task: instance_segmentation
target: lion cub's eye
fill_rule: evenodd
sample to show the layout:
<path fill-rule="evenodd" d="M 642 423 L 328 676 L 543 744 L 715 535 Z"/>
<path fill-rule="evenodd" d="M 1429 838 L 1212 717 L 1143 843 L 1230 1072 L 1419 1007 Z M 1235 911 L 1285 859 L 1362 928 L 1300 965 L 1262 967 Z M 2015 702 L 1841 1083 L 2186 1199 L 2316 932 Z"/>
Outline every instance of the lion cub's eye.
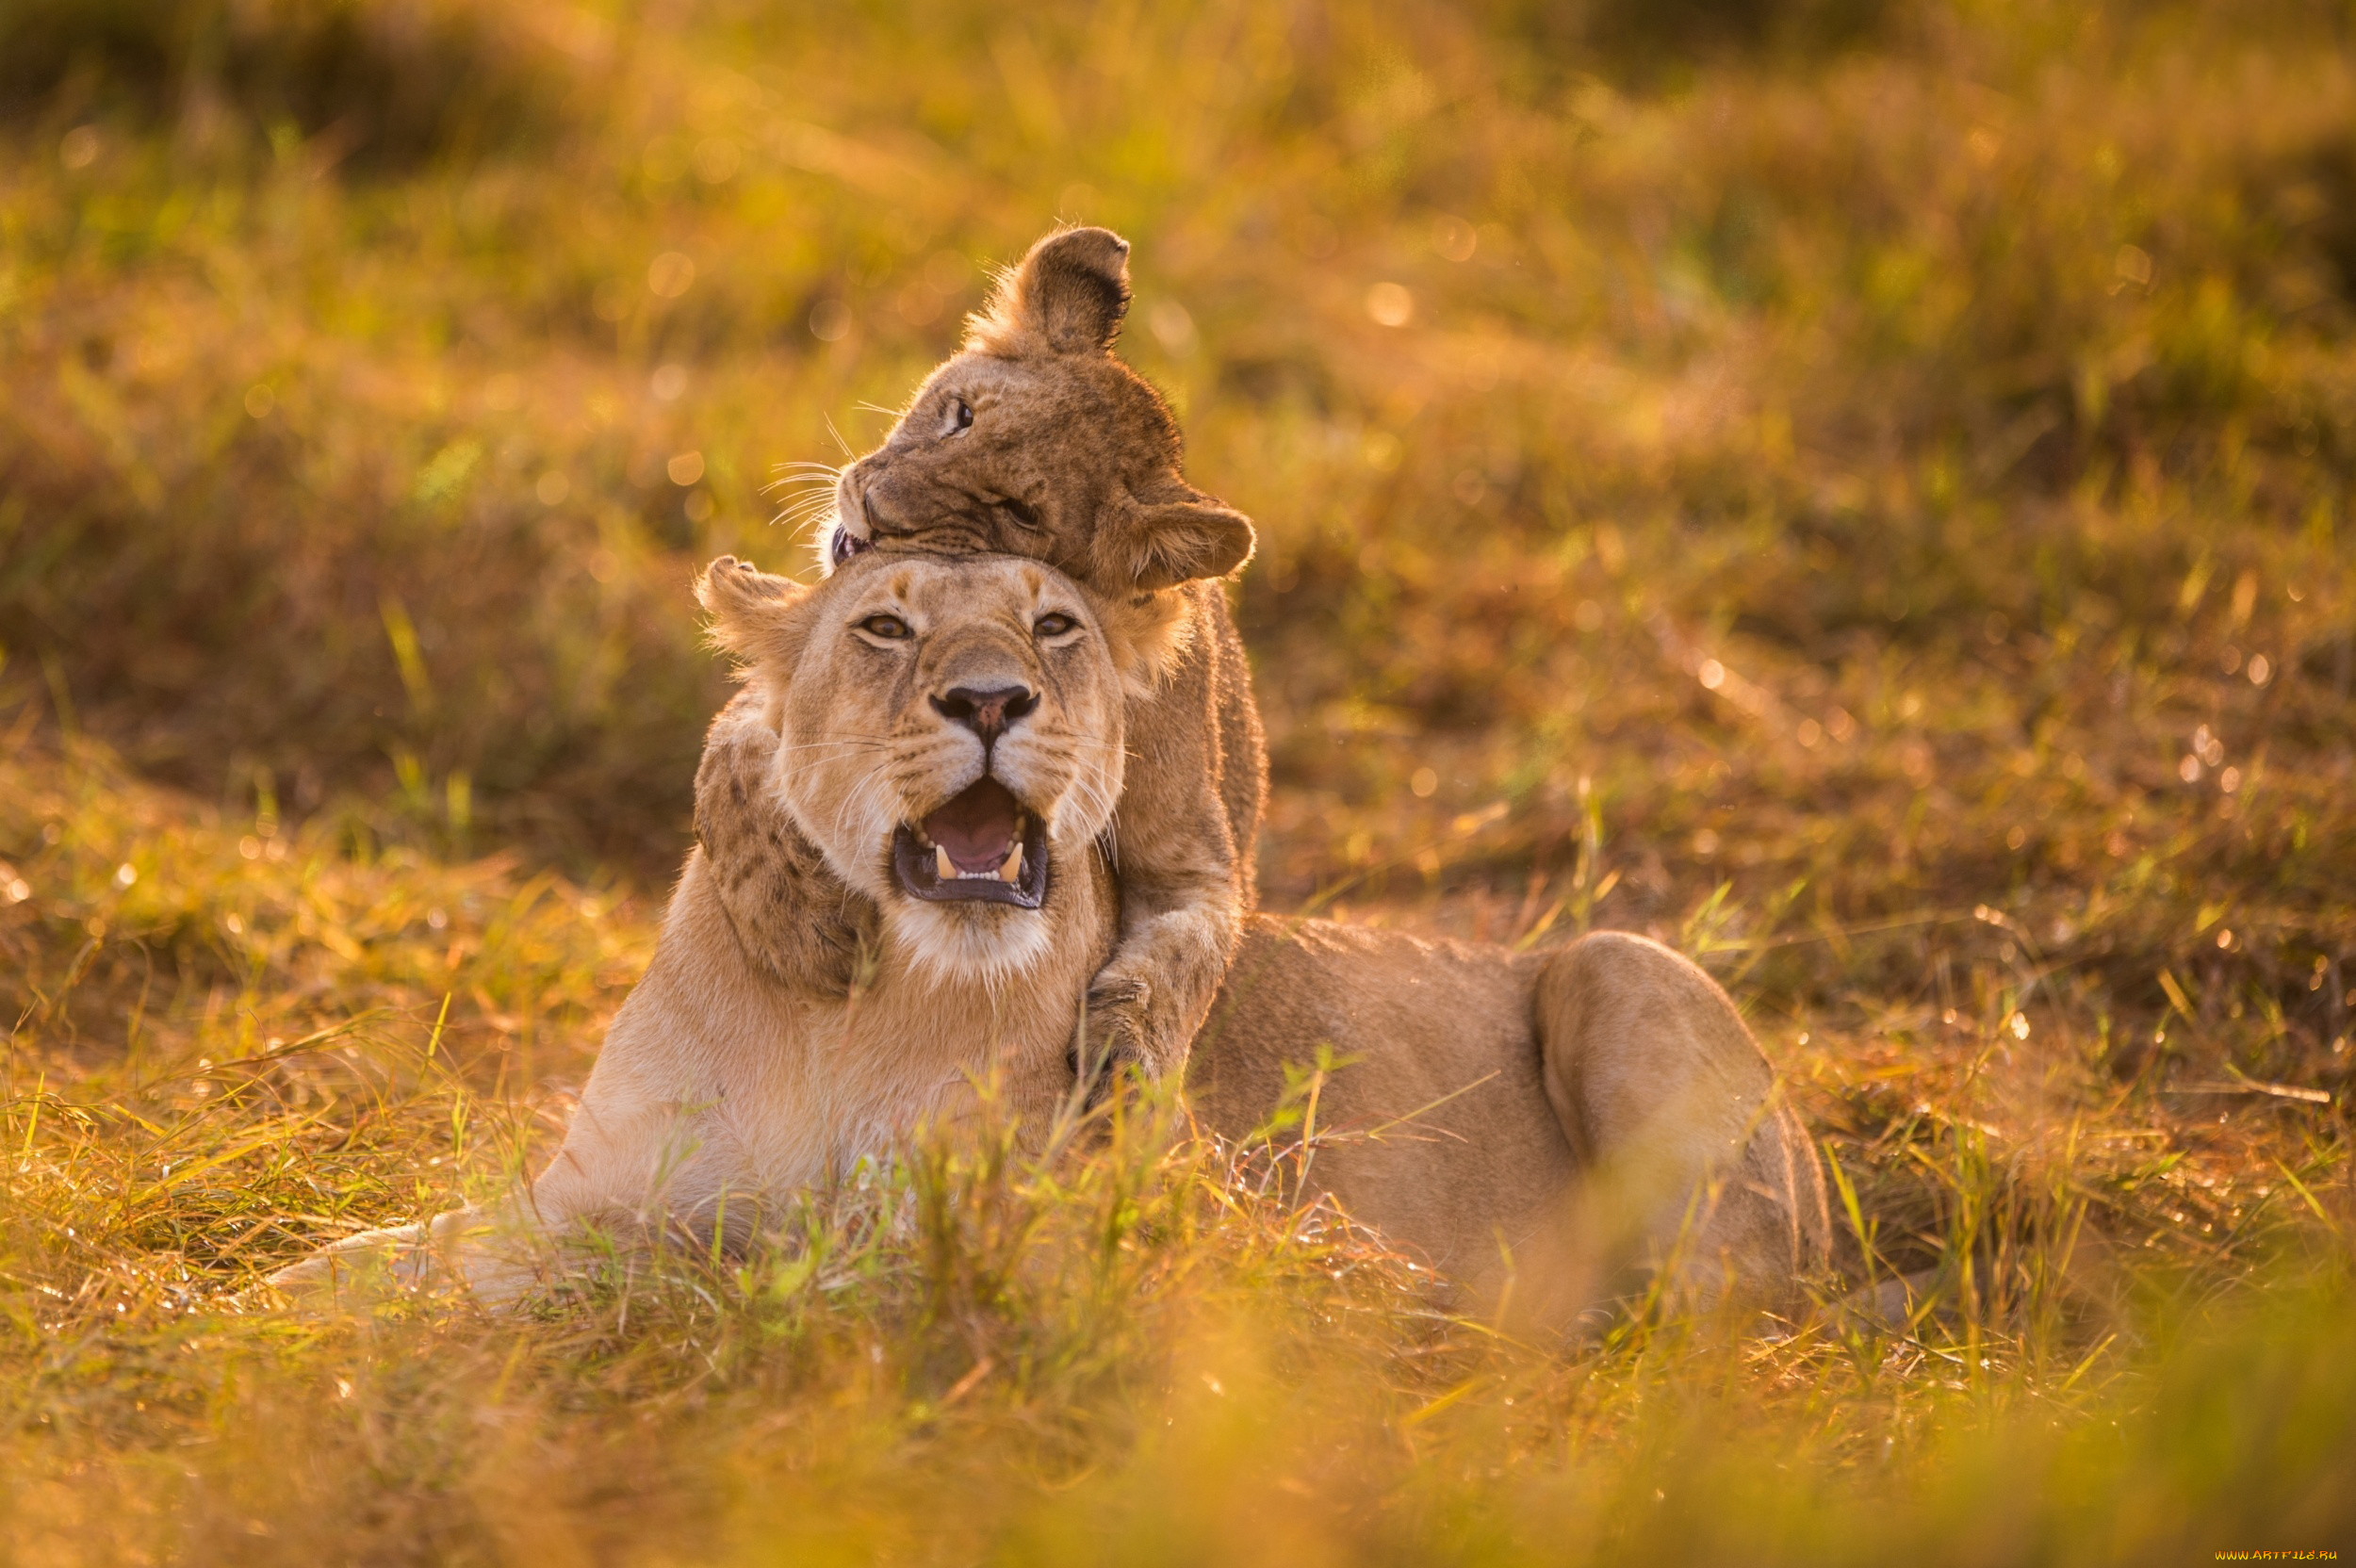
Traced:
<path fill-rule="evenodd" d="M 1064 635 L 1077 629 L 1078 623 L 1074 617 L 1059 612 L 1052 612 L 1039 618 L 1035 624 L 1035 634 L 1041 638 L 1053 638 Z"/>
<path fill-rule="evenodd" d="M 858 623 L 858 629 L 875 638 L 883 640 L 905 640 L 912 635 L 911 629 L 904 620 L 891 614 L 875 614 L 868 617 Z"/>
<path fill-rule="evenodd" d="M 954 400 L 951 412 L 952 433 L 961 432 L 973 426 L 974 416 L 972 407 L 961 398 Z"/>

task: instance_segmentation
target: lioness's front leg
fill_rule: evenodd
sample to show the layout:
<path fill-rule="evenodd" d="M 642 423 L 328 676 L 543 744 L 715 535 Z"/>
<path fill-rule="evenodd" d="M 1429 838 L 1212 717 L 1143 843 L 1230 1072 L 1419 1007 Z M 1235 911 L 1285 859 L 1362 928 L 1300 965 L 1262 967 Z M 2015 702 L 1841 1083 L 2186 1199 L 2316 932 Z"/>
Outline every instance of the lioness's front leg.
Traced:
<path fill-rule="evenodd" d="M 469 1205 L 424 1221 L 367 1231 L 344 1237 L 270 1275 L 269 1283 L 291 1297 L 308 1297 L 327 1293 L 366 1297 L 390 1290 L 445 1284 L 462 1288 L 488 1305 L 505 1305 L 520 1298 L 544 1277 L 536 1259 L 544 1250 L 542 1229 L 529 1211 L 511 1203 L 486 1207 Z"/>
<path fill-rule="evenodd" d="M 655 963 L 619 1011 L 561 1146 L 531 1185 L 493 1204 L 466 1206 L 426 1221 L 367 1232 L 336 1241 L 270 1277 L 271 1283 L 295 1296 L 352 1289 L 362 1294 L 440 1283 L 461 1286 L 486 1305 L 504 1306 L 564 1274 L 564 1250 L 584 1226 L 618 1226 L 627 1235 L 646 1235 L 703 1212 L 709 1193 L 727 1187 L 743 1168 L 742 1152 L 703 1110 L 722 1097 L 679 1068 L 706 1017 L 695 1005 L 698 996 L 728 994 L 750 960 L 723 946 L 712 901 L 690 896 L 675 902 Z M 681 961 L 679 949 L 718 951 L 726 960 L 718 972 Z M 702 856 L 692 857 L 681 885 L 692 896 L 707 877 Z M 683 922 L 700 921 L 706 929 L 679 941 L 671 936 Z"/>
<path fill-rule="evenodd" d="M 582 1225 L 614 1221 L 630 1234 L 653 1231 L 680 1175 L 691 1173 L 699 1140 L 694 1120 L 673 1107 L 640 1103 L 628 1086 L 600 1085 L 595 1077 L 557 1154 L 530 1187 L 496 1203 L 463 1207 L 422 1221 L 363 1232 L 338 1240 L 270 1275 L 270 1283 L 291 1296 L 307 1297 L 328 1292 L 366 1297 L 395 1289 L 447 1285 L 461 1288 L 485 1306 L 505 1307 L 562 1275 L 561 1251 Z"/>

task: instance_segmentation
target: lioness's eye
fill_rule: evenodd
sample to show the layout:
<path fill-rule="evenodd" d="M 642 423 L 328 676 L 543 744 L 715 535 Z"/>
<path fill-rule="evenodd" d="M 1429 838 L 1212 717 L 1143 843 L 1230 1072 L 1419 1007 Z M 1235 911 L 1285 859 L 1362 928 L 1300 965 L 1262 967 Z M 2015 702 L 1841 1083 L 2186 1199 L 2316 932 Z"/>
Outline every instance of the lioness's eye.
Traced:
<path fill-rule="evenodd" d="M 1078 623 L 1073 617 L 1060 612 L 1052 612 L 1039 618 L 1035 624 L 1035 635 L 1043 638 L 1051 638 L 1060 636 L 1076 629 Z"/>
<path fill-rule="evenodd" d="M 904 620 L 891 614 L 875 614 L 858 623 L 859 629 L 872 636 L 884 640 L 904 640 L 912 635 L 911 629 Z"/>
<path fill-rule="evenodd" d="M 953 431 L 961 432 L 971 427 L 974 417 L 973 409 L 965 400 L 959 399 L 954 400 L 951 416 Z"/>

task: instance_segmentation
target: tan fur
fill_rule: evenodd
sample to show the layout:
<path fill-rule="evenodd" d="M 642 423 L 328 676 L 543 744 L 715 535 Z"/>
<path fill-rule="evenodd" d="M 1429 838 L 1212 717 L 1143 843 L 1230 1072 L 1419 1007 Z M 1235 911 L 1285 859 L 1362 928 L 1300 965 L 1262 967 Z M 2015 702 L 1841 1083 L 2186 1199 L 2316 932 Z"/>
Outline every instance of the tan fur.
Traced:
<path fill-rule="evenodd" d="M 877 547 L 1013 553 L 1047 561 L 1107 598 L 1176 623 L 1170 656 L 1153 678 L 1134 685 L 1126 722 L 1133 760 L 1112 841 L 1122 898 L 1121 942 L 1090 992 L 1090 1061 L 1133 1065 L 1155 1079 L 1181 1068 L 1255 898 L 1256 840 L 1266 792 L 1266 745 L 1242 646 L 1218 579 L 1241 567 L 1254 546 L 1250 520 L 1186 483 L 1179 427 L 1157 393 L 1110 351 L 1128 302 L 1127 241 L 1102 228 L 1069 228 L 1041 238 L 971 322 L 964 348 L 929 376 L 885 443 L 840 474 L 835 519 L 821 550 L 835 560 L 837 532 Z M 726 769 L 699 781 L 698 822 L 727 831 Z M 759 879 L 745 889 L 747 924 L 771 924 L 787 890 Z M 843 949 L 857 939 L 848 918 L 822 939 Z"/>
<path fill-rule="evenodd" d="M 868 555 L 812 591 L 722 561 L 702 587 L 720 642 L 751 662 L 748 687 L 712 733 L 759 781 L 743 803 L 744 827 L 691 853 L 648 972 L 617 1017 L 562 1149 L 521 1203 L 353 1237 L 276 1276 L 294 1289 L 371 1264 L 415 1279 L 446 1261 L 489 1299 L 527 1289 L 543 1256 L 530 1238 L 590 1216 L 638 1226 L 745 1233 L 764 1205 L 837 1176 L 921 1126 L 968 1113 L 984 1078 L 1034 1127 L 1071 1102 L 1066 1043 L 1119 923 L 1110 874 L 1093 849 L 1122 772 L 1122 685 L 1168 649 L 1168 626 L 1097 603 L 1048 567 L 997 558 L 956 562 Z M 1309 1070 L 1314 1136 L 1290 1169 L 1506 1315 L 1555 1327 L 1620 1286 L 1626 1266 L 1658 1261 L 1681 1245 L 1701 1289 L 1785 1301 L 1824 1255 L 1829 1227 L 1816 1154 L 1724 991 L 1691 962 L 1640 937 L 1598 933 L 1545 955 L 1256 916 L 1186 1070 L 1186 1094 L 1203 1125 L 1232 1141 L 1248 1140 Z M 1048 699 L 998 744 L 991 769 L 1052 822 L 1053 873 L 1041 909 L 913 904 L 888 875 L 888 833 L 968 785 L 983 767 L 977 742 L 933 713 L 927 697 L 976 680 L 1021 681 Z M 873 945 L 843 955 L 744 929 L 720 890 L 743 880 L 748 855 L 802 906 L 855 897 L 874 911 Z M 882 608 L 917 628 L 915 645 L 878 651 L 851 628 Z M 1088 631 L 1054 649 L 1025 631 L 1051 607 L 1082 617 Z"/>
<path fill-rule="evenodd" d="M 1247 1138 L 1324 1048 L 1339 1065 L 1317 1086 L 1306 1181 L 1461 1284 L 1524 1321 L 1554 1325 L 1626 1285 L 1629 1269 L 1684 1249 L 1687 1281 L 1711 1295 L 1730 1286 L 1747 1298 L 1789 1305 L 1803 1276 L 1824 1263 L 1830 1229 L 1813 1143 L 1774 1092 L 1773 1074 L 1723 989 L 1690 961 L 1640 936 L 1602 932 L 1539 955 L 1318 922 L 1255 916 L 1189 1064 L 1186 1094 L 1203 1124 L 1231 1140 Z"/>
<path fill-rule="evenodd" d="M 1112 879 L 1097 847 L 1121 784 L 1123 685 L 1167 645 L 1152 622 L 1096 603 L 1069 580 L 1032 561 L 875 556 L 808 590 L 723 559 L 699 585 L 719 642 L 748 662 L 747 690 L 714 727 L 715 742 L 765 758 L 738 837 L 691 852 L 666 913 L 654 961 L 615 1019 L 562 1147 L 525 1195 L 508 1204 L 351 1237 L 275 1275 L 281 1287 L 302 1290 L 369 1269 L 415 1280 L 446 1264 L 489 1300 L 528 1288 L 548 1255 L 537 1240 L 580 1219 L 708 1230 L 724 1210 L 740 1235 L 762 1202 L 837 1178 L 920 1126 L 969 1114 L 984 1081 L 1033 1123 L 1070 1094 L 1068 1051 L 1087 984 L 1106 957 L 1118 920 Z M 1049 825 L 1049 873 L 1043 907 L 917 903 L 890 874 L 890 837 L 977 778 L 987 767 Z M 722 890 L 742 880 L 747 852 L 800 904 L 857 901 L 872 936 L 848 955 L 738 921 Z M 928 700 L 957 688 L 1022 683 L 1040 701 L 989 751 Z M 880 612 L 901 616 L 916 636 L 880 647 L 857 627 Z M 1050 610 L 1079 619 L 1083 634 L 1042 639 L 1033 629 Z"/>

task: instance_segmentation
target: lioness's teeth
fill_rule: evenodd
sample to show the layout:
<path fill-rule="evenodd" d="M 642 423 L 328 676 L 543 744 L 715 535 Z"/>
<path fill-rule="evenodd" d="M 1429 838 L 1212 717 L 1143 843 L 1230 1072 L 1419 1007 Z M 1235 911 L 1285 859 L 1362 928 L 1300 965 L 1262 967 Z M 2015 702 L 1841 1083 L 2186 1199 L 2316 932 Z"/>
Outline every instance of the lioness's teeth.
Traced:
<path fill-rule="evenodd" d="M 1023 845 L 1018 839 L 1006 858 L 998 871 L 998 879 L 1010 885 L 1019 881 L 1023 867 Z"/>
<path fill-rule="evenodd" d="M 937 875 L 940 880 L 945 881 L 957 879 L 958 874 L 945 848 L 936 846 L 937 867 Z"/>

